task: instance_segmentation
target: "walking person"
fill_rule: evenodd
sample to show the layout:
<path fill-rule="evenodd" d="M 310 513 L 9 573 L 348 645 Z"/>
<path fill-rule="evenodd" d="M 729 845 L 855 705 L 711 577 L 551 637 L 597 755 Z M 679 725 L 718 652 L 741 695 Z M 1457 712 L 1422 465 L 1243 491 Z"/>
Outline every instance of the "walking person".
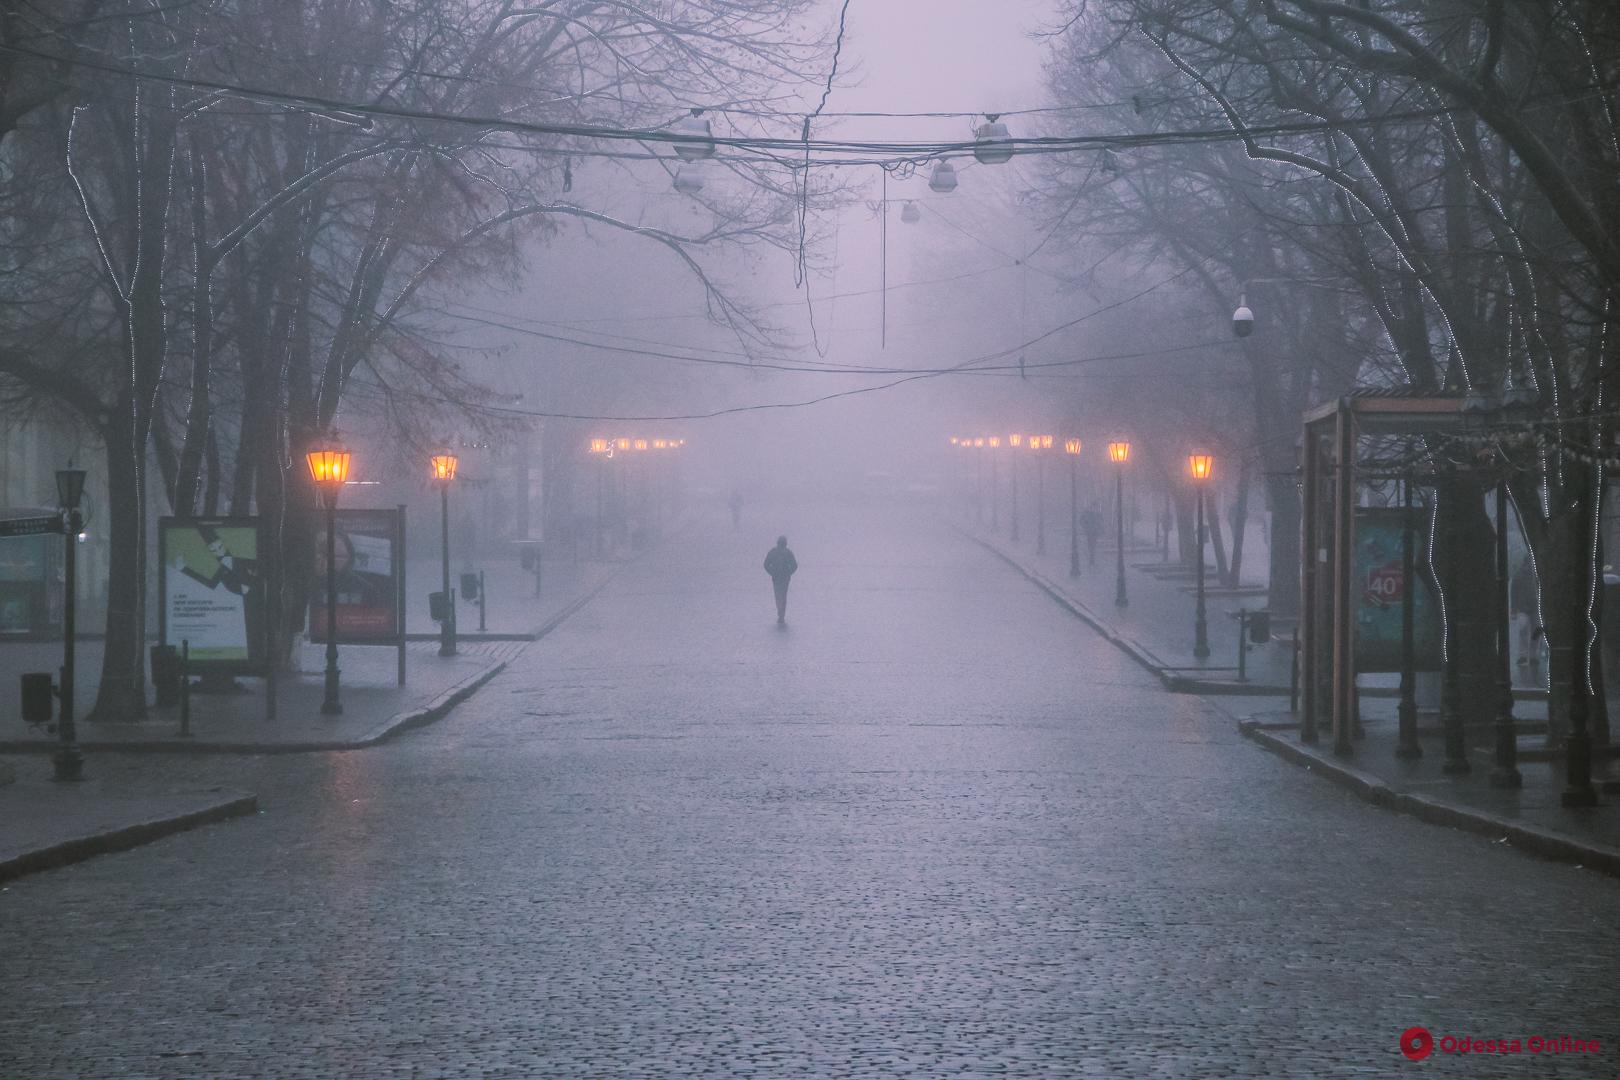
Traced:
<path fill-rule="evenodd" d="M 785 626 L 785 615 L 789 583 L 792 576 L 798 568 L 796 558 L 787 545 L 787 537 L 779 536 L 775 547 L 770 550 L 764 560 L 764 569 L 771 578 L 774 589 L 778 620 L 778 626 Z"/>

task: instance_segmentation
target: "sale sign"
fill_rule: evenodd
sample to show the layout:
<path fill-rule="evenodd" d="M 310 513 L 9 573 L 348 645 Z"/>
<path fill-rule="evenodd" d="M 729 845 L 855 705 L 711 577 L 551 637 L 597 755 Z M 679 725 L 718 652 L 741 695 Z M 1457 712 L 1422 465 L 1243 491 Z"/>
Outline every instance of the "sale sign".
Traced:
<path fill-rule="evenodd" d="M 1371 569 L 1365 579 L 1363 602 L 1374 605 L 1397 605 L 1403 602 L 1405 594 L 1405 579 L 1404 568 L 1401 562 L 1397 561 Z"/>
<path fill-rule="evenodd" d="M 1408 582 L 1404 573 L 1402 549 L 1402 510 L 1392 508 L 1367 507 L 1356 510 L 1353 580 L 1361 586 L 1355 612 L 1355 667 L 1358 672 L 1389 672 L 1400 670 L 1402 611 L 1408 595 Z M 1438 607 L 1425 563 L 1426 538 L 1420 517 L 1414 538 L 1416 580 L 1412 584 L 1415 660 L 1418 670 L 1437 670 L 1439 665 L 1439 624 Z"/>

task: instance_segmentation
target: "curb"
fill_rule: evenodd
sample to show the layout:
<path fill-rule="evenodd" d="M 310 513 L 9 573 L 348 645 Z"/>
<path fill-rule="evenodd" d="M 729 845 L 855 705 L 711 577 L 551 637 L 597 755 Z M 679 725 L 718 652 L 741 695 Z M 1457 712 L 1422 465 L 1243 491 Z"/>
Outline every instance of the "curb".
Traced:
<path fill-rule="evenodd" d="M 1376 806 L 1412 816 L 1431 824 L 1446 826 L 1495 840 L 1505 840 L 1516 848 L 1551 860 L 1569 863 L 1620 878 L 1620 848 L 1588 843 L 1563 834 L 1479 810 L 1448 803 L 1432 797 L 1398 791 L 1372 774 L 1314 755 L 1252 720 L 1238 721 L 1240 732 L 1276 755 L 1322 775 Z"/>
<path fill-rule="evenodd" d="M 407 731 L 439 720 L 506 668 L 508 661 L 498 661 L 448 688 L 419 708 L 398 714 L 357 739 L 269 743 L 235 742 L 198 743 L 174 740 L 126 742 L 106 741 L 80 742 L 80 748 L 94 752 L 169 753 L 195 755 L 220 754 L 276 754 L 344 751 L 362 749 L 377 745 Z M 621 566 L 522 639 L 526 641 L 535 641 L 545 637 L 592 600 L 618 576 Z M 52 740 L 0 741 L 0 753 L 29 753 L 52 752 L 60 745 Z"/>
<path fill-rule="evenodd" d="M 1133 639 L 1117 632 L 1086 606 L 1039 573 L 1026 567 L 988 541 L 951 523 L 951 528 L 999 558 L 1044 592 L 1057 603 L 1082 621 L 1158 679 L 1166 690 L 1176 693 L 1199 695 L 1287 696 L 1290 688 L 1271 684 L 1202 679 L 1175 673 L 1148 649 Z"/>
<path fill-rule="evenodd" d="M 85 860 L 98 855 L 127 850 L 176 833 L 236 817 L 257 814 L 258 808 L 256 795 L 245 794 L 196 810 L 164 818 L 159 818 L 61 842 L 0 861 L 0 882 Z"/>
<path fill-rule="evenodd" d="M 320 740 L 268 743 L 242 742 L 202 742 L 173 739 L 146 741 L 91 741 L 78 743 L 81 749 L 89 752 L 150 753 L 192 755 L 225 754 L 273 754 L 341 751 L 365 748 L 386 740 L 399 732 L 437 720 L 504 669 L 507 662 L 497 661 L 444 690 L 425 705 L 396 715 L 360 737 L 349 740 Z M 31 740 L 0 743 L 0 753 L 53 752 L 60 745 L 54 741 Z"/>

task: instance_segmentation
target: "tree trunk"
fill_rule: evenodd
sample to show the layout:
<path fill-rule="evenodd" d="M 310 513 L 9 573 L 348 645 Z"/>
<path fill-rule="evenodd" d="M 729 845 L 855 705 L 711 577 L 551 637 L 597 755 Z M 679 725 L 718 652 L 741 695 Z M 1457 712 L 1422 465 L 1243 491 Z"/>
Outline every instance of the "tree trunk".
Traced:
<path fill-rule="evenodd" d="M 144 575 L 141 553 L 144 546 L 132 540 L 144 527 L 144 513 L 131 446 L 130 406 L 126 395 L 114 411 L 106 439 L 106 458 L 108 498 L 108 533 L 119 540 L 109 546 L 109 570 L 103 662 L 96 702 L 85 718 L 91 722 L 125 722 L 143 719 L 145 714 L 143 593 Z"/>
<path fill-rule="evenodd" d="M 1216 561 L 1215 570 L 1216 582 L 1225 582 L 1228 578 L 1228 563 L 1223 531 L 1221 526 L 1220 501 L 1216 493 L 1212 490 L 1205 493 L 1205 519 Z"/>
<path fill-rule="evenodd" d="M 1435 547 L 1443 560 L 1448 549 L 1446 533 L 1456 542 L 1448 547 L 1455 564 L 1439 566 L 1445 586 L 1446 618 L 1453 647 L 1457 650 L 1462 711 L 1466 723 L 1484 723 L 1496 713 L 1494 529 L 1484 508 L 1482 482 L 1476 477 L 1462 473 L 1439 481 L 1440 513 L 1438 526 L 1443 534 Z"/>
<path fill-rule="evenodd" d="M 1231 519 L 1231 549 L 1229 570 L 1226 582 L 1229 588 L 1240 588 L 1250 488 L 1252 481 L 1252 469 L 1246 459 L 1241 466 L 1237 492 L 1232 504 Z"/>
<path fill-rule="evenodd" d="M 1266 477 L 1267 499 L 1271 514 L 1268 599 L 1268 607 L 1275 618 L 1292 618 L 1300 615 L 1301 595 L 1301 515 L 1300 494 L 1294 476 L 1273 474 Z"/>

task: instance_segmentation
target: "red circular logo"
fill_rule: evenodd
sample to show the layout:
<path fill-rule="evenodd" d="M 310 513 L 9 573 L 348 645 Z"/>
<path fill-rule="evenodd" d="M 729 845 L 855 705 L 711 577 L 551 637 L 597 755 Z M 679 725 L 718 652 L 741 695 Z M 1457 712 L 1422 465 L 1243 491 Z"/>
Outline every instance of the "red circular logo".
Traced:
<path fill-rule="evenodd" d="M 1433 1053 L 1434 1039 L 1430 1032 L 1422 1027 L 1410 1027 L 1403 1032 L 1400 1039 L 1400 1047 L 1403 1054 L 1410 1060 L 1421 1060 Z"/>

